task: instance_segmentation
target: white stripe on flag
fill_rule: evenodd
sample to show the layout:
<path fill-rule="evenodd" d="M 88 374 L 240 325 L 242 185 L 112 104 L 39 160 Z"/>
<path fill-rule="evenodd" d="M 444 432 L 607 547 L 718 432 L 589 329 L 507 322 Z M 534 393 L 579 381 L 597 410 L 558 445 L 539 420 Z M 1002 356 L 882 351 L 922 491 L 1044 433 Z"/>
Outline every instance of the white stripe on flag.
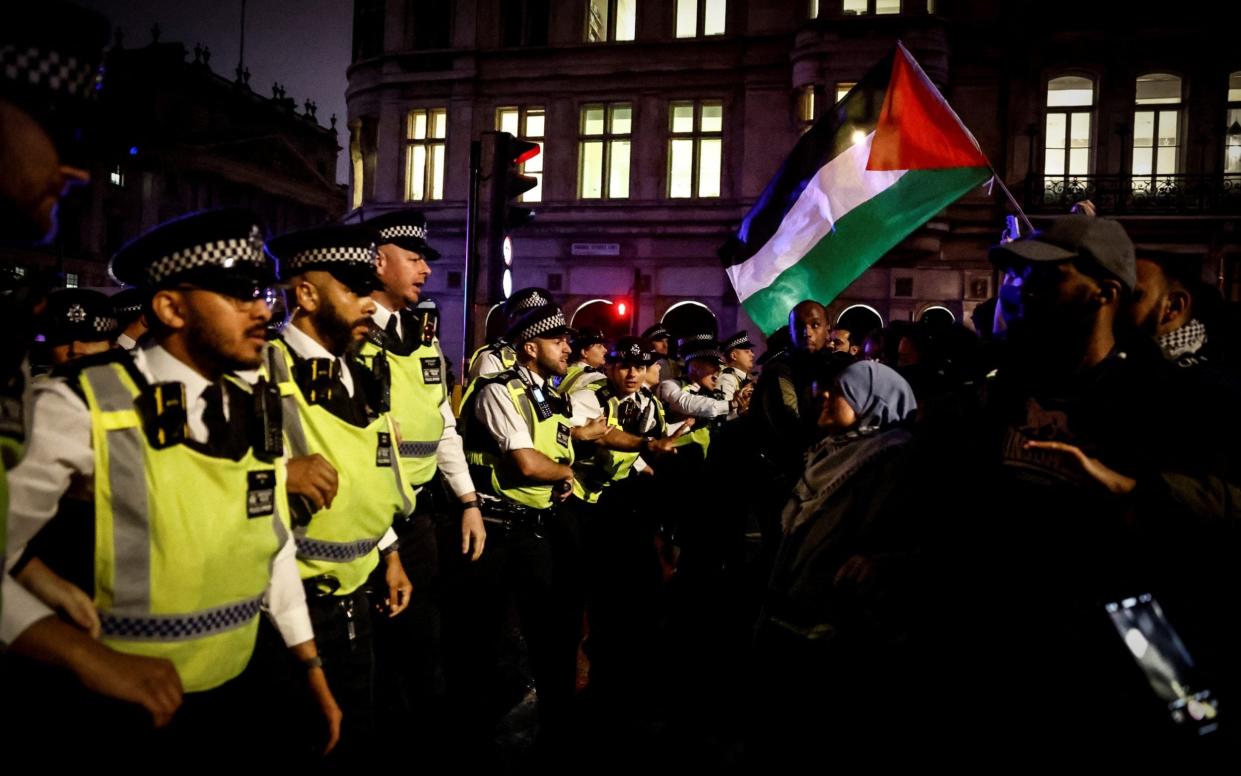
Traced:
<path fill-rule="evenodd" d="M 872 131 L 864 140 L 852 146 L 822 167 L 809 182 L 774 234 L 763 247 L 746 261 L 728 268 L 727 272 L 741 301 L 772 284 L 782 272 L 794 265 L 833 229 L 834 225 L 849 212 L 895 184 L 906 171 L 867 171 L 866 167 L 874 136 Z"/>

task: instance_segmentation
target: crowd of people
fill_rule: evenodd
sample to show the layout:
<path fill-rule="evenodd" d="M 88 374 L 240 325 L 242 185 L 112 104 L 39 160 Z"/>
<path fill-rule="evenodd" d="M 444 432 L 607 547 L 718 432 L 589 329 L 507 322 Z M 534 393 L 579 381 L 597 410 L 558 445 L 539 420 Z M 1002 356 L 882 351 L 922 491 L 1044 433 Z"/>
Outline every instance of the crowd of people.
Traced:
<path fill-rule="evenodd" d="M 533 766 L 761 767 L 826 759 L 983 758 L 1000 751 L 1034 757 L 1081 751 L 1214 751 L 1232 745 L 1237 635 L 1232 623 L 1241 478 L 1234 456 L 1239 392 L 1235 311 L 1203 277 L 1200 258 L 1137 249 L 1119 222 L 1089 212 L 1067 215 L 990 250 L 1002 287 L 967 326 L 919 322 L 864 332 L 831 320 L 822 300 L 803 300 L 760 348 L 746 332 L 670 331 L 658 323 L 635 337 L 571 328 L 551 291 L 522 288 L 505 300 L 506 331 L 471 354 L 459 407 L 424 286 L 438 257 L 422 212 L 396 209 L 358 225 L 330 225 L 267 238 L 253 213 L 229 208 L 182 215 L 131 239 L 109 261 L 121 293 L 48 288 L 30 277 L 6 290 L 2 446 L 5 473 L 0 721 L 6 757 L 92 762 L 124 750 L 127 760 L 233 762 L 241 755 L 333 770 L 377 764 L 509 769 Z M 10 173 L 0 179 L 0 238 L 35 243 L 54 234 L 57 197 L 84 176 L 58 160 L 58 105 L 93 84 L 22 77 L 0 92 L 0 159 Z"/>

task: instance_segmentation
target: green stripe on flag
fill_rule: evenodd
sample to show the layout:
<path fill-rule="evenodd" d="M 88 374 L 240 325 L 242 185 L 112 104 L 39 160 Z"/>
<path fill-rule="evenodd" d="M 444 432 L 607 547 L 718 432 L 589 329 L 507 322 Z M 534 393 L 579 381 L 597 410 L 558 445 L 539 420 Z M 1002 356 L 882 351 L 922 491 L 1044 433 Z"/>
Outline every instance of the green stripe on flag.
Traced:
<path fill-rule="evenodd" d="M 931 217 L 991 176 L 987 167 L 910 170 L 892 186 L 855 208 L 839 220 L 833 229 L 795 264 L 784 271 L 768 286 L 743 300 L 743 306 L 749 316 L 766 335 L 787 324 L 789 313 L 796 304 L 809 298 L 829 304 L 867 269 Z"/>

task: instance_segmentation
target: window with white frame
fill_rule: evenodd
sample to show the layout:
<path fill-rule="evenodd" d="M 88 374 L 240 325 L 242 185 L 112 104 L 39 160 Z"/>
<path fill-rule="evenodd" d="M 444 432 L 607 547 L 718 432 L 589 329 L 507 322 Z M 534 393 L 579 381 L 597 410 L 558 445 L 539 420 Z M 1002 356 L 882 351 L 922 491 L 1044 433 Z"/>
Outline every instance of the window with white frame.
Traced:
<path fill-rule="evenodd" d="M 1078 76 L 1063 76 L 1049 80 L 1047 89 L 1044 158 L 1045 185 L 1050 188 L 1062 187 L 1071 179 L 1090 174 L 1093 143 L 1093 115 L 1095 108 L 1095 86 L 1091 79 Z"/>
<path fill-rule="evenodd" d="M 1157 186 L 1162 176 L 1174 175 L 1179 172 L 1182 128 L 1182 80 L 1173 74 L 1153 73 L 1141 76 L 1136 80 L 1132 163 L 1133 185 L 1136 190 L 1150 190 Z"/>
<path fill-rule="evenodd" d="M 721 192 L 722 160 L 723 109 L 721 101 L 677 101 L 670 104 L 670 132 L 668 162 L 668 196 L 672 198 L 707 197 L 719 197 Z"/>
<path fill-rule="evenodd" d="M 578 195 L 580 199 L 624 199 L 629 197 L 633 109 L 630 103 L 584 105 L 580 111 Z"/>
<path fill-rule="evenodd" d="M 413 109 L 407 114 L 405 197 L 406 201 L 426 201 L 444 199 L 444 172 L 446 156 L 446 109 L 442 108 Z"/>

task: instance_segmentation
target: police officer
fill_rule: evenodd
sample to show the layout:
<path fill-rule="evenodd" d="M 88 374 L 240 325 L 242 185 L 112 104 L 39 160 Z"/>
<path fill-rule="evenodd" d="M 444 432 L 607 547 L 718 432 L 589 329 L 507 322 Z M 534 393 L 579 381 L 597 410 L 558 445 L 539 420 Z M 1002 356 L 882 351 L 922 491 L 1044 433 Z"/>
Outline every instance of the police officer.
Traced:
<path fill-rule="evenodd" d="M 661 323 L 657 323 L 646 329 L 642 335 L 642 339 L 649 343 L 654 354 L 655 364 L 659 365 L 659 371 L 664 379 L 669 379 L 677 377 L 679 373 L 671 357 L 670 350 L 671 332 Z"/>
<path fill-rule="evenodd" d="M 36 388 L 29 454 L 10 477 L 14 521 L 11 559 L 57 510 L 63 496 L 93 490 L 93 533 L 78 539 L 95 548 L 88 573 L 104 646 L 124 656 L 126 687 L 100 687 L 87 675 L 87 687 L 142 704 L 160 725 L 172 718 L 171 728 L 150 742 L 157 750 L 201 752 L 205 758 L 281 745 L 270 738 L 266 704 L 273 694 L 252 664 L 260 611 L 265 609 L 304 670 L 306 686 L 327 721 L 328 749 L 339 735 L 340 713 L 321 668 L 297 568 L 285 491 L 303 493 L 304 485 L 287 481 L 279 437 L 279 410 L 262 412 L 251 395 L 225 376 L 260 364 L 274 270 L 263 254 L 260 227 L 247 211 L 223 209 L 166 223 L 125 246 L 111 261 L 113 277 L 148 290 L 152 338 L 131 355 L 119 349 L 78 361 Z M 114 748 L 119 740 L 142 746 L 142 731 L 124 704 L 104 705 L 97 699 L 45 699 L 60 715 L 79 712 L 88 717 L 70 728 Z M 4 614 L 6 633 L 47 615 L 46 607 Z"/>
<path fill-rule="evenodd" d="M 678 350 L 682 353 L 686 368 L 686 377 L 661 380 L 655 393 L 667 409 L 672 422 L 678 423 L 692 416 L 704 421 L 721 422 L 743 410 L 742 400 L 737 397 L 730 401 L 717 392 L 719 374 L 723 364 L 723 357 L 713 336 L 706 334 L 684 337 L 678 343 Z M 685 440 L 701 446 L 704 455 L 709 437 L 708 422 L 701 422 Z"/>
<path fill-rule="evenodd" d="M 606 336 L 600 329 L 581 329 L 571 343 L 572 354 L 570 366 L 558 387 L 565 396 L 573 392 L 575 383 L 588 373 L 602 375 L 608 349 Z"/>
<path fill-rule="evenodd" d="M 470 357 L 467 373 L 470 382 L 481 376 L 493 374 L 514 367 L 517 361 L 515 347 L 502 336 L 477 349 Z M 543 288 L 528 287 L 515 291 L 502 306 L 510 329 L 522 315 L 531 310 L 554 304 L 551 294 Z"/>
<path fill-rule="evenodd" d="M 454 569 L 450 552 L 471 563 L 483 554 L 486 534 L 449 395 L 452 382 L 437 336 L 438 310 L 421 293 L 439 253 L 427 242 L 426 216 L 414 209 L 389 212 L 365 223 L 376 234 L 379 287 L 370 294 L 375 306 L 358 358 L 365 369 L 377 377 L 399 431 L 397 447 L 403 478 L 418 494 L 412 521 L 398 521 L 399 552 L 415 586 L 410 607 L 401 617 L 379 625 L 376 631 L 377 671 L 376 703 L 381 732 L 415 736 L 416 747 L 443 743 L 437 734 L 442 721 L 438 713 L 440 636 L 439 609 L 433 594 L 441 563 L 441 530 L 445 566 Z M 452 496 L 451 518 L 436 521 L 437 474 Z"/>
<path fill-rule="evenodd" d="M 474 647 L 496 649 L 508 593 L 515 595 L 537 690 L 541 740 L 552 745 L 565 740 L 574 692 L 580 620 L 573 622 L 572 591 L 577 589 L 572 578 L 560 583 L 561 568 L 574 568 L 578 543 L 571 526 L 553 507 L 571 497 L 574 482 L 571 407 L 551 388 L 551 379 L 567 371 L 571 330 L 559 308 L 546 306 L 526 312 L 505 334 L 518 355 L 515 367 L 475 381 L 463 404 L 461 417 L 467 457 L 482 498 L 484 520 L 490 521 L 487 575 L 476 608 Z M 466 689 L 476 706 L 489 690 L 482 675 L 474 679 L 485 686 Z M 480 668 L 495 665 L 495 654 L 474 660 Z M 485 719 L 476 721 L 482 731 L 491 729 Z"/>
<path fill-rule="evenodd" d="M 387 615 L 394 616 L 407 607 L 412 589 L 397 552 L 393 518 L 412 511 L 412 502 L 401 473 L 396 426 L 373 375 L 347 356 L 348 349 L 363 339 L 376 305 L 369 295 L 377 285 L 375 244 L 371 230 L 355 226 L 330 226 L 289 234 L 270 241 L 266 249 L 279 263 L 290 297 L 291 321 L 265 352 L 265 370 L 285 398 L 284 431 L 295 466 L 315 470 L 315 477 L 336 478 L 343 487 L 316 496 L 300 510 L 294 502 L 294 527 L 298 565 L 324 666 L 345 715 L 341 745 L 333 757 L 355 764 L 374 755 L 373 654 L 370 603 L 364 583 L 381 562 Z"/>
<path fill-rule="evenodd" d="M 99 66 L 111 32 L 104 16 L 56 0 L 28 5 L 8 15 L 0 28 L 0 166 L 0 237 L 5 243 L 34 244 L 52 240 L 56 231 L 56 211 L 60 199 L 69 189 L 90 179 L 76 152 L 74 137 L 88 135 L 88 107 L 98 82 Z M 26 428 L 22 404 L 28 351 L 34 339 L 34 312 L 50 288 L 50 282 L 32 282 L 35 272 L 20 283 L 15 274 L 0 272 L 0 392 L 0 475 L 20 461 Z M 39 645 L 31 651 L 46 656 L 54 649 L 60 660 L 71 660 L 90 648 L 49 619 L 25 634 L 24 646 Z M 5 527 L 8 503 L 0 492 L 0 612 L 10 587 L 14 595 L 25 595 L 4 571 Z"/>
<path fill-rule="evenodd" d="M 750 373 L 754 365 L 754 346 L 744 330 L 723 341 L 721 348 L 725 363 L 718 380 L 718 387 L 726 399 L 731 401 L 738 391 L 750 384 Z"/>
<path fill-rule="evenodd" d="M 145 295 L 139 288 L 122 289 L 111 297 L 118 328 L 116 346 L 131 352 L 137 346 L 139 339 L 148 331 L 144 313 Z"/>
<path fill-rule="evenodd" d="M 577 417 L 589 420 L 605 418 L 608 432 L 594 441 L 575 441 L 574 496 L 569 503 L 583 536 L 590 629 L 588 647 L 592 699 L 612 706 L 622 697 L 633 701 L 644 694 L 637 687 L 644 684 L 652 669 L 659 575 L 654 540 L 656 524 L 649 511 L 641 508 L 649 478 L 636 476 L 654 472 L 645 458 L 675 451 L 677 437 L 665 437 L 666 423 L 662 405 L 645 385 L 645 373 L 654 360 L 654 354 L 640 338 L 624 337 L 608 352 L 606 371 L 583 373 L 569 397 Z"/>
<path fill-rule="evenodd" d="M 62 366 L 81 357 L 102 353 L 112 348 L 118 328 L 112 303 L 104 293 L 87 289 L 65 289 L 53 293 L 49 296 L 41 327 L 50 362 L 54 366 Z"/>

